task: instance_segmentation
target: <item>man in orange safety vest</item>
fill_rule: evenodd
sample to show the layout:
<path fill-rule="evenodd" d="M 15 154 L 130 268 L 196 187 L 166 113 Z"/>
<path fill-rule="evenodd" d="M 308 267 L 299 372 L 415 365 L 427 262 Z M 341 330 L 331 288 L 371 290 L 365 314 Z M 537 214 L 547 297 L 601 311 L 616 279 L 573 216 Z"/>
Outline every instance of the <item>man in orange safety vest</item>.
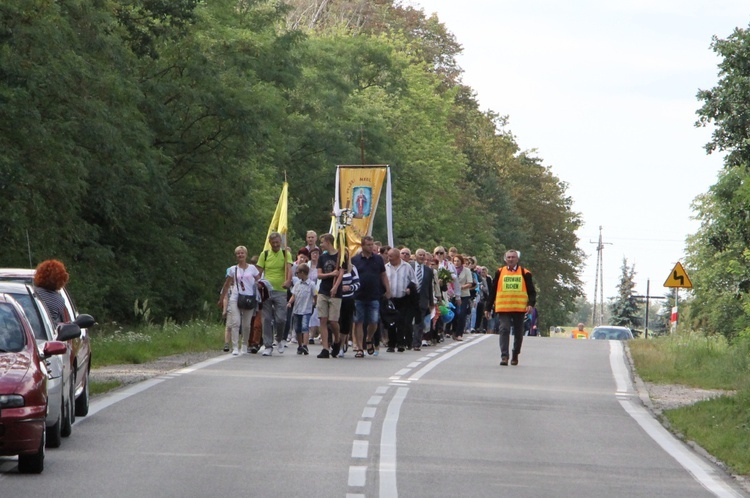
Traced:
<path fill-rule="evenodd" d="M 519 265 L 519 254 L 518 250 L 510 249 L 505 254 L 505 265 L 497 270 L 492 288 L 490 292 L 490 302 L 494 303 L 494 311 L 498 314 L 501 356 L 500 366 L 507 366 L 510 357 L 510 365 L 517 365 L 524 334 L 523 325 L 525 314 L 530 312 L 535 305 L 536 299 L 536 291 L 532 279 L 532 273 Z M 514 338 L 511 358 L 509 354 L 509 337 L 512 328 Z M 485 313 L 489 316 L 489 311 Z"/>

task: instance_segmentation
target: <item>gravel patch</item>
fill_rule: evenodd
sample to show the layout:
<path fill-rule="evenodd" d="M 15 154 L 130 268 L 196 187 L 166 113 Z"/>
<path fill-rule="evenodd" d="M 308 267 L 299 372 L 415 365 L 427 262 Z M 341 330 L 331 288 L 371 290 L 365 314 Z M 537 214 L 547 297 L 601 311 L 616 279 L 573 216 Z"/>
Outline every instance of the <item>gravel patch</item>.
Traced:
<path fill-rule="evenodd" d="M 134 364 L 112 365 L 100 368 L 92 369 L 90 377 L 93 382 L 99 382 L 118 381 L 123 385 L 127 385 L 139 382 L 180 369 L 223 354 L 228 354 L 221 351 L 209 351 L 207 352 L 179 354 L 163 357 L 155 361 L 141 364 Z"/>
<path fill-rule="evenodd" d="M 645 382 L 644 383 L 655 409 L 660 411 L 678 408 L 691 405 L 698 402 L 721 396 L 733 396 L 737 391 L 701 389 L 682 385 L 666 384 L 656 384 Z"/>

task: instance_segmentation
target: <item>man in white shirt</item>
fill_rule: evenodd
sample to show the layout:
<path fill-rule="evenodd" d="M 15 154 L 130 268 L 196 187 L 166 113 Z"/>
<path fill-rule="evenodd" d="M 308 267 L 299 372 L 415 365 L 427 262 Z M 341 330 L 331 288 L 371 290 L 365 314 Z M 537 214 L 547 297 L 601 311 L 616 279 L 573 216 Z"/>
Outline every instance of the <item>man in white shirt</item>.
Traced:
<path fill-rule="evenodd" d="M 404 262 L 398 249 L 394 248 L 388 251 L 388 262 L 385 266 L 391 293 L 391 299 L 396 309 L 399 313 L 399 317 L 394 323 L 389 325 L 388 344 L 387 352 L 394 352 L 397 347 L 399 352 L 403 352 L 406 347 L 411 347 L 412 341 L 412 322 L 414 318 L 414 298 L 418 298 L 416 276 L 412 266 Z"/>

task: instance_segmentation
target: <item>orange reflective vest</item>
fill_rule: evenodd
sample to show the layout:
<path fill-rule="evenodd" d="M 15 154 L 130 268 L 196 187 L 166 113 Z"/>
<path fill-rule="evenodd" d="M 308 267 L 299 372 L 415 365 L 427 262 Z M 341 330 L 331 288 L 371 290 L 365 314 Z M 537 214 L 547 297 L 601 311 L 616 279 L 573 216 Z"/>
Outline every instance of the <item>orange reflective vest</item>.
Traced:
<path fill-rule="evenodd" d="M 511 271 L 506 266 L 499 268 L 499 276 L 497 286 L 494 306 L 496 312 L 525 312 L 528 304 L 528 295 L 524 274 L 530 273 L 519 265 L 515 271 Z"/>

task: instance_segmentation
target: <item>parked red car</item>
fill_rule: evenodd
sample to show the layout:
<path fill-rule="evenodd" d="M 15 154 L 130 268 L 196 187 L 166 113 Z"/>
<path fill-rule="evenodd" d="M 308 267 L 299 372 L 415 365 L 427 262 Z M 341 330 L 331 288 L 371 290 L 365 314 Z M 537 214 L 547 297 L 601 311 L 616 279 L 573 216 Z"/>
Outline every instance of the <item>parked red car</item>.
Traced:
<path fill-rule="evenodd" d="M 82 327 L 80 338 L 71 341 L 72 353 L 70 362 L 75 380 L 75 410 L 72 416 L 72 422 L 76 416 L 87 416 L 89 408 L 89 386 L 88 382 L 91 362 L 91 348 L 87 329 Z M 0 270 L 0 281 L 11 281 L 34 286 L 33 281 L 35 269 L 17 269 L 8 268 Z M 71 320 L 75 320 L 79 314 L 74 302 L 65 286 L 61 291 Z"/>
<path fill-rule="evenodd" d="M 22 473 L 41 473 L 44 467 L 47 405 L 47 372 L 44 359 L 56 355 L 67 354 L 67 347 L 64 342 L 52 341 L 45 343 L 42 355 L 40 353 L 32 329 L 21 307 L 13 298 L 6 294 L 0 294 L 0 455 L 7 456 L 18 455 L 18 470 Z M 62 340 L 80 335 L 80 328 L 73 323 L 61 326 L 59 335 Z"/>

